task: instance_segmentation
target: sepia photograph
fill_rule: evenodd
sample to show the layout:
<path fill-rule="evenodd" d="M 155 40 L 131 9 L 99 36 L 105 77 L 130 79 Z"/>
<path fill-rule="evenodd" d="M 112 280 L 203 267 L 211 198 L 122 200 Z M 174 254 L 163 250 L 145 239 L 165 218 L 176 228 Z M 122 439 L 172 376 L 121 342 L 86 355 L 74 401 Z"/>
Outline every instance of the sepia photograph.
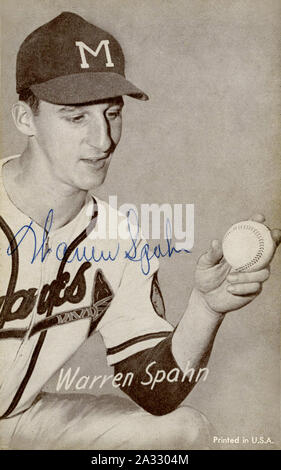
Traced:
<path fill-rule="evenodd" d="M 1 0 L 1 34 L 0 319 L 0 450 L 144 450 L 173 451 L 210 450 L 280 450 L 280 304 L 281 258 L 280 123 L 281 2 L 277 0 Z M 107 463 L 100 453 L 93 464 Z"/>

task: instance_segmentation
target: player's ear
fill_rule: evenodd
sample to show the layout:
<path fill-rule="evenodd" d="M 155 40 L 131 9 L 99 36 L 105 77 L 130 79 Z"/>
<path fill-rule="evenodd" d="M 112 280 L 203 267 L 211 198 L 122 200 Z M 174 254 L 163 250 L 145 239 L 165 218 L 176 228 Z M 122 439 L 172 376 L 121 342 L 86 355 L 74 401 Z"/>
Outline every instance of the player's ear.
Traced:
<path fill-rule="evenodd" d="M 32 111 L 28 104 L 22 101 L 19 101 L 13 105 L 12 110 L 12 115 L 16 126 L 19 131 L 28 136 L 33 136 L 35 132 L 34 121 L 34 116 Z"/>

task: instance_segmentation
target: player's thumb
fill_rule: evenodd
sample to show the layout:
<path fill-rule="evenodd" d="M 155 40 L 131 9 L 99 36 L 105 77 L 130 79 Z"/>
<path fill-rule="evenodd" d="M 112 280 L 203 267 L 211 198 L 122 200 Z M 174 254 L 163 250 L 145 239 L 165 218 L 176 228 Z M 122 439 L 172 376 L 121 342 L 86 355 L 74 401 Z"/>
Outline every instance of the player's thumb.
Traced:
<path fill-rule="evenodd" d="M 208 268 L 206 267 L 211 267 L 217 264 L 221 259 L 223 255 L 221 242 L 218 240 L 213 240 L 211 243 L 209 250 L 200 257 L 198 261 L 198 266 L 201 267 Z"/>

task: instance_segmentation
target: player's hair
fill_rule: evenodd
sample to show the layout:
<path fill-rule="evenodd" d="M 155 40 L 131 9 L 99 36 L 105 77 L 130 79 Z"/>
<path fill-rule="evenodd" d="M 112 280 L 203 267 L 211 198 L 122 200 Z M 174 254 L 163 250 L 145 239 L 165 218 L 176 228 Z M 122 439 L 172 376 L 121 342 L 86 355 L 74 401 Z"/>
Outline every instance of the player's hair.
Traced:
<path fill-rule="evenodd" d="M 39 107 L 40 101 L 33 93 L 30 89 L 27 89 L 20 93 L 19 98 L 20 101 L 23 101 L 28 104 L 32 111 L 34 115 L 38 115 L 39 111 Z"/>

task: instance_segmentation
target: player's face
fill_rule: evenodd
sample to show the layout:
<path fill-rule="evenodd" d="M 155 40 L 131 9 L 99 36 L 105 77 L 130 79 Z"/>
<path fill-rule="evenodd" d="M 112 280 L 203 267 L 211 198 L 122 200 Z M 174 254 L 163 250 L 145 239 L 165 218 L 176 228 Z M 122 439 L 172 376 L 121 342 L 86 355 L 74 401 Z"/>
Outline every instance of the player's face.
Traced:
<path fill-rule="evenodd" d="M 87 190 L 102 184 L 106 176 L 113 152 L 121 137 L 122 123 L 121 111 L 124 103 L 121 97 L 113 99 L 105 100 L 96 103 L 76 106 L 57 105 L 41 101 L 38 115 L 34 116 L 35 132 L 35 137 L 41 155 L 54 179 L 79 189 Z"/>

